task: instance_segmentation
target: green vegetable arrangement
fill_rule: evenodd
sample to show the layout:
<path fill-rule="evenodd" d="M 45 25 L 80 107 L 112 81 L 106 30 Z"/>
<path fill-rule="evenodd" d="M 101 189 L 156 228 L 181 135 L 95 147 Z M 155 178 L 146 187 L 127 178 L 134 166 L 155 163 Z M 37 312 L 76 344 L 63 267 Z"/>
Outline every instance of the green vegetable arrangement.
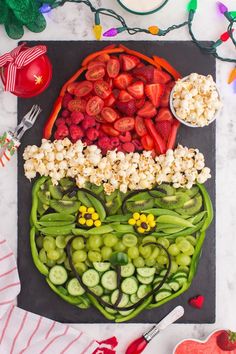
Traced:
<path fill-rule="evenodd" d="M 78 189 L 73 179 L 63 178 L 57 186 L 53 186 L 50 178 L 42 177 L 34 185 L 32 193 L 31 228 L 30 239 L 32 255 L 35 265 L 44 276 L 51 289 L 64 300 L 71 304 L 83 309 L 94 306 L 108 319 L 117 322 L 124 322 L 130 320 L 146 309 L 150 309 L 160 306 L 178 296 L 188 289 L 196 272 L 206 232 L 213 218 L 213 212 L 210 197 L 203 185 L 196 185 L 189 190 L 175 189 L 170 184 L 162 184 L 150 190 L 139 190 L 123 194 L 117 190 L 110 195 L 105 194 L 102 186 L 87 184 L 85 188 Z"/>

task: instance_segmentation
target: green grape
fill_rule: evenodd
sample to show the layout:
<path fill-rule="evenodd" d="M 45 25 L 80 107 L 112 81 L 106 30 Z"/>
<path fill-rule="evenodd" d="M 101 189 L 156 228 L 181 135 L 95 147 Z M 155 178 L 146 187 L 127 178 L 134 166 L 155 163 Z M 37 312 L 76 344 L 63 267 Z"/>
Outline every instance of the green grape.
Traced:
<path fill-rule="evenodd" d="M 152 253 L 152 249 L 151 246 L 147 246 L 141 245 L 139 247 L 139 251 L 141 255 L 145 258 L 146 258 L 150 257 Z"/>
<path fill-rule="evenodd" d="M 120 252 L 122 252 L 126 250 L 126 248 L 124 244 L 120 241 L 113 247 L 115 251 Z"/>
<path fill-rule="evenodd" d="M 142 241 L 143 245 L 145 243 L 152 242 L 156 242 L 157 240 L 155 236 L 145 236 Z"/>
<path fill-rule="evenodd" d="M 101 248 L 101 253 L 103 261 L 104 260 L 109 260 L 112 254 L 113 253 L 112 248 L 105 246 Z"/>
<path fill-rule="evenodd" d="M 186 239 L 184 238 L 186 237 L 180 236 L 178 237 L 177 237 L 175 241 L 176 243 L 177 244 L 182 241 Z"/>
<path fill-rule="evenodd" d="M 148 259 L 153 260 L 157 260 L 155 259 L 159 256 L 160 252 L 159 248 L 155 247 L 152 252 L 152 253 Z"/>
<path fill-rule="evenodd" d="M 79 275 L 82 275 L 88 268 L 86 264 L 81 262 L 79 262 L 74 265 L 74 266 Z"/>
<path fill-rule="evenodd" d="M 149 258 L 145 260 L 145 263 L 147 267 L 152 267 L 156 264 L 156 260 L 155 259 L 151 259 Z"/>
<path fill-rule="evenodd" d="M 44 249 L 41 249 L 39 252 L 39 258 L 41 262 L 46 263 L 47 263 L 47 259 L 48 261 L 47 257 L 46 252 Z"/>
<path fill-rule="evenodd" d="M 187 255 L 183 254 L 179 254 L 178 256 L 177 254 L 176 260 L 177 264 L 181 266 L 186 266 L 190 265 L 191 261 L 191 258 Z"/>
<path fill-rule="evenodd" d="M 61 264 L 64 263 L 64 262 L 66 258 L 66 254 L 64 251 L 61 256 L 60 254 L 60 258 L 57 260 L 57 264 Z"/>
<path fill-rule="evenodd" d="M 43 243 L 43 247 L 45 250 L 47 252 L 51 250 L 54 250 L 56 247 L 56 243 L 54 238 L 49 236 L 48 236 L 44 238 Z"/>
<path fill-rule="evenodd" d="M 112 247 L 116 245 L 118 241 L 118 239 L 116 235 L 110 234 L 106 234 L 102 237 L 104 237 L 103 239 L 104 245 L 108 247 Z"/>
<path fill-rule="evenodd" d="M 36 239 L 36 243 L 37 247 L 41 249 L 42 247 L 43 249 L 43 243 L 44 237 L 42 236 L 38 236 Z"/>
<path fill-rule="evenodd" d="M 166 248 L 168 248 L 170 244 L 168 239 L 161 237 L 159 239 L 158 237 L 157 243 L 158 243 L 165 247 Z"/>
<path fill-rule="evenodd" d="M 84 240 L 82 237 L 75 237 L 77 238 L 73 239 L 72 244 L 73 249 L 77 250 L 81 250 L 84 249 L 85 245 Z"/>
<path fill-rule="evenodd" d="M 88 246 L 90 250 L 98 249 L 99 248 L 103 245 L 103 241 L 101 236 L 99 235 L 91 235 L 89 238 L 88 242 Z"/>
<path fill-rule="evenodd" d="M 94 250 L 90 250 L 88 253 L 88 259 L 92 262 L 100 262 L 102 260 L 102 256 L 100 252 L 99 254 L 99 252 Z"/>
<path fill-rule="evenodd" d="M 172 259 L 171 266 L 170 272 L 172 273 L 175 273 L 178 269 L 178 264 L 174 261 Z"/>
<path fill-rule="evenodd" d="M 71 268 L 69 263 L 69 259 L 67 257 L 64 262 L 65 267 L 66 269 L 71 271 Z"/>
<path fill-rule="evenodd" d="M 134 247 L 136 246 L 132 247 L 129 248 L 127 253 L 128 253 L 129 258 L 134 259 L 138 257 L 139 255 L 139 251 L 138 247 Z"/>
<path fill-rule="evenodd" d="M 78 263 L 79 262 L 84 262 L 87 258 L 87 253 L 83 250 L 75 250 L 77 251 L 73 252 L 72 256 L 72 260 L 74 264 Z"/>
<path fill-rule="evenodd" d="M 132 234 L 125 234 L 122 239 L 123 244 L 127 247 L 132 247 L 136 246 L 136 245 L 138 242 L 138 240 L 136 236 Z"/>
<path fill-rule="evenodd" d="M 56 246 L 61 249 L 64 249 L 66 247 L 66 243 L 65 236 L 59 235 L 61 236 L 57 236 L 55 240 Z"/>
<path fill-rule="evenodd" d="M 181 252 L 182 251 L 184 253 L 188 251 L 190 249 L 191 245 L 191 243 L 190 242 L 186 240 L 181 240 L 183 241 L 178 242 L 177 246 Z"/>
<path fill-rule="evenodd" d="M 145 266 L 145 260 L 140 256 L 138 257 L 133 260 L 133 263 L 136 268 L 140 268 Z"/>
<path fill-rule="evenodd" d="M 169 246 L 168 251 L 171 256 L 177 256 L 180 252 L 179 247 L 178 249 L 178 245 L 174 244 L 173 244 Z"/>
<path fill-rule="evenodd" d="M 51 267 L 55 266 L 56 262 L 53 260 L 48 259 L 46 263 L 47 266 L 51 268 Z"/>
<path fill-rule="evenodd" d="M 47 252 L 47 256 L 49 260 L 57 261 L 60 257 L 60 253 L 56 250 L 51 250 Z"/>
<path fill-rule="evenodd" d="M 192 256 L 193 255 L 195 250 L 193 246 L 190 244 L 190 246 L 189 250 L 184 252 L 185 255 Z"/>
<path fill-rule="evenodd" d="M 159 255 L 157 258 L 157 260 L 158 264 L 163 265 L 168 264 L 168 257 L 164 255 Z"/>
<path fill-rule="evenodd" d="M 193 236 L 186 236 L 186 240 L 188 240 L 194 247 L 196 245 L 197 241 L 195 237 Z"/>

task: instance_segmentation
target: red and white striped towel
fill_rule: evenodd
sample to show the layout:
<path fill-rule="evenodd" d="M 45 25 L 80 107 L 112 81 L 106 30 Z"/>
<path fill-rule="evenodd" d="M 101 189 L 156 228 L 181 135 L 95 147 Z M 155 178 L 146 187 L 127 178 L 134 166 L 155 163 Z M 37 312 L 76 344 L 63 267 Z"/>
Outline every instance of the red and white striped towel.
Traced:
<path fill-rule="evenodd" d="M 105 353 L 110 354 L 115 354 L 114 347 L 118 344 L 114 337 L 106 341 L 100 343 L 93 339 L 83 332 L 78 331 L 69 326 L 23 310 L 14 305 L 16 297 L 20 291 L 20 282 L 15 259 L 13 253 L 5 241 L 0 239 L 0 353 L 3 354 L 90 354 L 101 354 Z"/>

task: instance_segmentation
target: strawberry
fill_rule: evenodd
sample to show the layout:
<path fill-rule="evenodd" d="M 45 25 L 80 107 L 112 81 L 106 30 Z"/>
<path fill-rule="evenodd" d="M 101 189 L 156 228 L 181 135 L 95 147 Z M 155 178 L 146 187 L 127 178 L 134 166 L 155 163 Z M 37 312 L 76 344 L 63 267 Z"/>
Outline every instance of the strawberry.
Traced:
<path fill-rule="evenodd" d="M 141 109 L 138 110 L 138 115 L 145 118 L 151 118 L 155 116 L 157 112 L 156 109 L 152 103 L 148 101 L 146 101 Z"/>
<path fill-rule="evenodd" d="M 150 84 L 145 86 L 145 93 L 147 96 L 151 101 L 154 106 L 157 107 L 160 105 L 160 101 L 162 96 L 164 92 L 164 85 L 160 84 L 156 83 L 158 84 Z"/>
<path fill-rule="evenodd" d="M 217 345 L 224 351 L 232 351 L 236 350 L 236 332 L 233 332 L 229 330 L 228 331 L 224 330 L 218 335 L 217 340 Z"/>
<path fill-rule="evenodd" d="M 145 82 L 146 83 L 151 83 L 153 81 L 154 73 L 154 67 L 151 65 L 147 65 L 142 67 L 136 68 L 132 71 L 133 76 Z"/>
<path fill-rule="evenodd" d="M 154 71 L 153 79 L 153 83 L 155 83 L 166 84 L 172 80 L 172 77 L 167 73 L 165 71 L 159 70 L 155 68 Z"/>
<path fill-rule="evenodd" d="M 171 128 L 171 122 L 169 121 L 160 121 L 156 123 L 156 128 L 158 132 L 162 137 L 163 139 L 167 141 L 170 134 Z"/>
<path fill-rule="evenodd" d="M 141 99 L 144 95 L 144 85 L 142 81 L 136 81 L 136 82 L 127 87 L 127 91 L 136 99 Z"/>
<path fill-rule="evenodd" d="M 133 99 L 127 102 L 123 102 L 119 101 L 116 102 L 116 106 L 119 111 L 127 116 L 133 117 L 137 109 L 135 104 L 135 100 Z"/>
<path fill-rule="evenodd" d="M 195 308 L 200 309 L 202 308 L 205 300 L 205 297 L 201 295 L 196 296 L 189 299 L 189 305 Z"/>
<path fill-rule="evenodd" d="M 142 108 L 145 102 L 145 97 L 143 97 L 140 99 L 135 101 L 136 108 L 138 109 Z"/>
<path fill-rule="evenodd" d="M 124 54 L 122 54 L 121 53 L 120 58 L 122 65 L 122 69 L 125 71 L 129 71 L 133 69 L 138 65 L 140 61 L 136 56 Z"/>
<path fill-rule="evenodd" d="M 121 90 L 118 97 L 118 100 L 122 102 L 127 102 L 133 99 L 133 98 L 127 91 L 123 90 Z"/>
<path fill-rule="evenodd" d="M 128 73 L 122 73 L 116 77 L 113 82 L 115 87 L 119 89 L 126 89 L 132 82 L 133 81 L 133 77 Z M 114 91 L 113 92 L 114 94 Z"/>
<path fill-rule="evenodd" d="M 163 108 L 159 109 L 158 113 L 155 119 L 156 123 L 158 122 L 165 121 L 170 121 L 168 122 L 172 123 L 174 122 L 174 118 L 172 114 L 168 108 Z"/>

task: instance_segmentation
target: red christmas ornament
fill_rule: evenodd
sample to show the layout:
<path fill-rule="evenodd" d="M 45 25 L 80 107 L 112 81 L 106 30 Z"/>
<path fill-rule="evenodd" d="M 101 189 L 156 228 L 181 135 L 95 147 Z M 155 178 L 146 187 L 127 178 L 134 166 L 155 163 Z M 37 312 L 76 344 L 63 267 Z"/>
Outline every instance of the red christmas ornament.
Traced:
<path fill-rule="evenodd" d="M 46 46 L 37 46 L 30 48 L 27 47 L 23 44 L 12 51 L 0 57 L 0 72 L 1 78 L 5 87 L 5 90 L 9 91 L 19 97 L 26 98 L 35 96 L 43 92 L 48 86 L 52 77 L 52 66 L 46 54 Z"/>

